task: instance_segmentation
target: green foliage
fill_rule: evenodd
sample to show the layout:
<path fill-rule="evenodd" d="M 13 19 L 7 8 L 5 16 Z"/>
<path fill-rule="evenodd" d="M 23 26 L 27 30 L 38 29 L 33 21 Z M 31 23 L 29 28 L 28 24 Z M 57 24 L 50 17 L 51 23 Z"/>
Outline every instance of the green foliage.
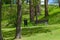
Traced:
<path fill-rule="evenodd" d="M 10 4 L 11 0 L 2 0 L 2 3 L 5 4 Z M 12 0 L 13 3 L 16 3 L 16 0 Z"/>
<path fill-rule="evenodd" d="M 10 24 L 14 24 L 16 22 L 16 16 L 17 16 L 17 6 L 15 4 L 13 5 L 12 9 L 9 7 L 10 5 L 8 4 L 7 5 L 3 5 L 3 8 L 2 8 L 2 21 L 4 21 L 8 19 L 8 24 L 10 23 Z M 54 6 L 49 6 L 49 17 L 48 18 L 49 18 L 49 24 L 60 23 L 59 21 L 59 16 L 60 14 L 59 13 L 60 13 L 60 11 L 59 11 L 60 9 L 58 8 L 58 6 L 56 6 L 54 7 Z M 24 27 L 24 20 L 26 18 L 28 20 L 28 26 L 33 26 L 33 24 L 30 23 L 29 21 L 30 21 L 30 17 L 29 16 L 31 16 L 29 15 L 29 5 L 25 4 L 22 5 L 22 13 L 23 15 L 22 15 L 22 25 Z M 44 19 L 44 6 L 41 6 L 41 15 L 40 16 L 38 16 L 38 20 L 41 20 Z M 58 18 L 55 20 L 55 18 Z M 36 18 L 35 18 L 36 21 Z M 53 9 L 51 10 L 51 9 Z M 57 15 L 55 16 L 55 15 Z M 56 17 L 56 16 L 58 16 Z M 54 18 L 54 20 L 53 19 Z M 53 10 L 53 11 L 52 11 Z M 7 25 L 7 24 L 6 24 Z"/>
<path fill-rule="evenodd" d="M 5 4 L 9 4 L 10 2 L 10 0 L 3 0 L 1 1 Z"/>
<path fill-rule="evenodd" d="M 34 6 L 35 6 L 40 3 L 40 0 L 33 0 Z"/>

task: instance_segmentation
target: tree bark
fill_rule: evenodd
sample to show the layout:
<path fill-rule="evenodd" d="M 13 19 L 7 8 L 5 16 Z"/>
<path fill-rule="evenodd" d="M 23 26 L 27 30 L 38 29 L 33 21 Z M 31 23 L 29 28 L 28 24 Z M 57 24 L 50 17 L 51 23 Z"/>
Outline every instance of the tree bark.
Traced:
<path fill-rule="evenodd" d="M 45 17 L 49 16 L 48 15 L 48 0 L 45 0 Z"/>
<path fill-rule="evenodd" d="M 35 11 L 36 21 L 36 25 L 38 22 L 38 14 L 39 16 L 41 12 L 40 5 L 40 0 L 36 1 L 38 0 L 35 0 L 35 4 L 36 2 L 35 7 Z"/>
<path fill-rule="evenodd" d="M 38 13 L 37 9 L 38 11 L 37 6 L 36 4 L 35 9 L 35 13 L 36 19 L 36 23 L 37 25 L 38 17 Z"/>
<path fill-rule="evenodd" d="M 29 0 L 30 10 L 30 22 L 34 22 L 34 9 L 33 0 Z"/>
<path fill-rule="evenodd" d="M 59 9 L 60 7 L 60 0 L 59 1 Z"/>
<path fill-rule="evenodd" d="M 13 4 L 12 0 L 10 0 L 10 6 L 12 9 L 12 4 Z"/>
<path fill-rule="evenodd" d="M 22 38 L 21 37 L 21 26 L 22 18 L 21 7 L 21 0 L 17 0 L 17 17 L 16 28 L 16 34 L 15 38 L 18 39 Z"/>
<path fill-rule="evenodd" d="M 2 18 L 1 20 L 2 16 L 1 14 L 2 14 L 1 10 L 2 11 L 1 7 L 2 9 L 2 0 L 0 0 L 0 36 L 0 40 L 3 40 L 2 33 L 1 26 L 1 22 Z"/>
<path fill-rule="evenodd" d="M 36 4 L 37 10 L 37 15 L 40 15 L 41 11 L 41 7 L 40 9 L 41 5 L 40 0 L 39 1 L 37 5 Z"/>
<path fill-rule="evenodd" d="M 46 19 L 45 23 L 47 26 L 48 22 L 48 18 L 47 18 L 49 14 L 48 13 L 48 0 L 45 0 L 45 21 Z"/>

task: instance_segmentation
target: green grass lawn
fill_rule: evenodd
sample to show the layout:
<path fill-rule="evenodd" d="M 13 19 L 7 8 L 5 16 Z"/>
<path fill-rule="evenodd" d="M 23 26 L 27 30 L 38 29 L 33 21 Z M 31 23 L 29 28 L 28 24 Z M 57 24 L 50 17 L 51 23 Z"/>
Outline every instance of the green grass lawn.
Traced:
<path fill-rule="evenodd" d="M 46 25 L 42 26 L 44 25 L 38 26 L 26 27 L 22 27 L 22 40 L 60 40 L 60 24 L 56 24 L 52 25 Z M 15 33 L 15 28 L 3 28 L 2 31 L 3 29 L 3 34 L 4 40 L 13 40 Z"/>
<path fill-rule="evenodd" d="M 21 39 L 26 40 L 60 40 L 60 29 L 56 30 L 51 31 L 53 32 L 47 33 L 38 33 L 29 37 L 24 37 Z"/>

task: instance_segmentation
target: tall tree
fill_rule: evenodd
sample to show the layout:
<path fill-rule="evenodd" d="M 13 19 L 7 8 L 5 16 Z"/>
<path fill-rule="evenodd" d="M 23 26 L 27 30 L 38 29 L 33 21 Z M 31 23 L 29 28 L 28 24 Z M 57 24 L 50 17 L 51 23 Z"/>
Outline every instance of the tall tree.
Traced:
<path fill-rule="evenodd" d="M 36 1 L 38 0 L 34 1 L 36 2 L 36 8 L 37 14 L 38 16 L 41 12 L 41 7 L 40 9 L 41 5 L 41 0 Z"/>
<path fill-rule="evenodd" d="M 49 14 L 48 13 L 48 0 L 45 0 L 45 16 L 46 18 Z"/>
<path fill-rule="evenodd" d="M 3 40 L 2 34 L 1 30 L 2 32 L 1 27 L 1 19 L 2 15 L 1 17 L 2 11 L 1 13 L 2 9 L 1 10 L 2 6 L 2 0 L 0 0 L 0 36 L 0 40 Z"/>
<path fill-rule="evenodd" d="M 10 18 L 9 22 L 11 19 L 12 12 L 13 8 L 12 10 L 13 5 L 13 1 L 11 0 L 10 1 L 10 11 L 9 12 Z"/>
<path fill-rule="evenodd" d="M 45 0 L 45 24 L 48 24 L 48 18 L 47 18 L 49 14 L 48 13 L 48 0 Z"/>
<path fill-rule="evenodd" d="M 34 9 L 33 0 L 29 0 L 30 10 L 30 22 L 34 22 Z"/>
<path fill-rule="evenodd" d="M 37 20 L 39 19 L 37 19 L 39 12 L 38 13 L 39 8 L 39 5 L 37 0 L 34 1 L 35 13 L 36 19 L 36 23 L 37 25 Z"/>
<path fill-rule="evenodd" d="M 37 25 L 38 18 L 38 14 L 39 16 L 41 11 L 40 6 L 40 0 L 35 0 L 35 5 L 34 3 L 35 7 L 35 13 L 36 19 L 36 23 Z"/>
<path fill-rule="evenodd" d="M 58 0 L 59 2 L 59 8 L 60 6 L 60 0 Z"/>
<path fill-rule="evenodd" d="M 21 8 L 21 4 L 22 4 L 21 0 L 17 0 L 17 17 L 16 28 L 16 33 L 15 37 L 16 39 L 20 39 L 21 37 L 21 27 L 22 17 Z"/>
<path fill-rule="evenodd" d="M 41 13 L 41 0 L 39 0 L 37 8 L 38 10 L 38 15 L 42 14 Z"/>
<path fill-rule="evenodd" d="M 36 5 L 35 8 L 35 13 L 36 19 L 36 23 L 37 25 L 38 17 L 38 11 L 36 10 L 38 10 L 37 6 L 39 5 Z"/>
<path fill-rule="evenodd" d="M 10 0 L 10 6 L 12 10 L 12 8 L 13 0 Z"/>

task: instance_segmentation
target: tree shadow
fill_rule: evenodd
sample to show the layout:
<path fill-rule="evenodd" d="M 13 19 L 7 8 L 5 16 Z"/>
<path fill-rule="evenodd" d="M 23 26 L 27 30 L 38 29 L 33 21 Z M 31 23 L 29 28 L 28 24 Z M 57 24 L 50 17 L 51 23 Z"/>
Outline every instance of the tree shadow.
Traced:
<path fill-rule="evenodd" d="M 48 24 L 60 24 L 60 12 L 57 12 L 53 13 L 53 14 L 49 16 L 49 21 L 50 23 Z"/>
<path fill-rule="evenodd" d="M 45 18 L 45 17 L 41 18 L 41 19 L 37 20 L 38 25 L 40 23 L 41 25 L 42 23 L 48 22 L 48 24 L 60 24 L 60 19 L 59 19 L 60 12 L 54 12 L 54 13 L 52 13 L 52 15 L 50 15 L 47 17 Z M 54 18 L 56 21 L 53 20 Z M 53 23 L 51 23 L 53 21 Z M 36 23 L 36 20 L 35 23 Z M 47 19 L 46 18 L 47 18 Z M 57 19 L 58 18 L 58 19 Z M 52 21 L 51 20 L 52 20 Z"/>
<path fill-rule="evenodd" d="M 29 37 L 29 36 L 37 34 L 37 33 L 47 33 L 47 32 L 51 32 L 51 30 L 44 27 L 34 27 L 34 28 L 22 28 L 22 35 L 23 37 Z M 8 38 L 7 40 L 13 40 L 15 35 L 15 30 L 11 30 L 11 31 L 5 31 L 5 32 L 3 32 L 3 37 L 4 37 L 4 40 L 5 40 L 5 38 Z M 9 38 L 10 37 L 10 38 Z"/>
<path fill-rule="evenodd" d="M 44 33 L 51 32 L 51 30 L 41 27 L 35 27 L 33 28 L 23 28 L 22 31 L 22 36 L 28 36 L 26 37 L 33 35 L 35 35 L 37 33 Z"/>
<path fill-rule="evenodd" d="M 51 17 L 58 15 L 59 13 L 60 15 L 60 12 L 55 12 L 53 13 L 51 13 L 53 14 L 48 16 Z"/>
<path fill-rule="evenodd" d="M 3 36 L 4 40 L 14 40 L 15 32 L 15 30 L 11 30 L 13 31 L 7 31 L 3 32 Z"/>

